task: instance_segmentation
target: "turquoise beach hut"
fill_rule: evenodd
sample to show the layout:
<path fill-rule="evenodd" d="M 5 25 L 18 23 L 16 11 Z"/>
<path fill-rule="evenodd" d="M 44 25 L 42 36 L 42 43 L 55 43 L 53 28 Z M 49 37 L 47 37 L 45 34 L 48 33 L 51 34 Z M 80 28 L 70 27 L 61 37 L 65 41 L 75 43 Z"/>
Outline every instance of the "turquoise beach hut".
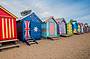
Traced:
<path fill-rule="evenodd" d="M 57 28 L 57 23 L 53 17 L 49 17 L 42 20 L 42 37 L 47 38 L 53 38 L 58 37 Z"/>

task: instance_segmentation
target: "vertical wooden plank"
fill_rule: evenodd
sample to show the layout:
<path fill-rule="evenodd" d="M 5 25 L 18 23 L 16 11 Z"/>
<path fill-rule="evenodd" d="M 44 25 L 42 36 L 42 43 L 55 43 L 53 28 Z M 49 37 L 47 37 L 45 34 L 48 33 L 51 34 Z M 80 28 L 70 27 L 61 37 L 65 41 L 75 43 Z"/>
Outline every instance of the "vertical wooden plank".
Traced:
<path fill-rule="evenodd" d="M 57 29 L 57 25 L 58 24 L 54 23 L 55 28 L 53 29 L 56 31 L 54 31 L 56 38 L 58 36 Z"/>
<path fill-rule="evenodd" d="M 11 20 L 10 22 L 11 19 L 9 17 L 9 37 L 11 40 Z"/>
<path fill-rule="evenodd" d="M 2 36 L 3 40 L 5 37 L 4 26 L 4 18 L 2 18 Z"/>
<path fill-rule="evenodd" d="M 2 17 L 0 17 L 0 28 L 1 26 L 0 33 L 0 40 L 3 40 L 3 36 L 2 33 L 3 35 L 2 28 Z"/>
<path fill-rule="evenodd" d="M 46 33 L 47 35 L 45 36 L 50 36 L 49 28 L 50 26 L 48 21 L 46 24 Z"/>
<path fill-rule="evenodd" d="M 9 18 L 7 18 L 7 24 L 8 34 L 8 38 L 6 39 L 10 40 L 10 34 L 9 30 L 10 32 L 9 25 Z"/>
<path fill-rule="evenodd" d="M 8 21 L 6 17 L 5 19 L 6 29 L 6 37 L 8 40 L 8 22 L 6 21 Z"/>
<path fill-rule="evenodd" d="M 14 38 L 16 39 L 17 38 L 17 34 L 16 23 L 16 19 L 14 19 Z"/>
<path fill-rule="evenodd" d="M 12 19 L 12 38 L 14 38 L 14 19 Z"/>

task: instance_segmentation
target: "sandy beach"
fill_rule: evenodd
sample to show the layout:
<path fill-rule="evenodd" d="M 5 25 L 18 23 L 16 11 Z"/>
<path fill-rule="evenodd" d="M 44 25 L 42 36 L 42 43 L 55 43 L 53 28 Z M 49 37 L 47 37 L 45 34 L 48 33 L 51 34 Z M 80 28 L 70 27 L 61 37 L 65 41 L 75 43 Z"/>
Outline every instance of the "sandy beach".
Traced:
<path fill-rule="evenodd" d="M 20 47 L 18 49 L 17 47 L 15 48 L 6 49 L 1 52 L 0 53 L 0 59 L 90 59 L 90 33 L 87 33 L 79 35 L 74 35 L 70 37 L 60 37 L 59 40 L 55 40 L 55 41 L 43 39 L 39 41 L 38 40 L 39 44 L 33 44 L 30 46 L 25 45 L 27 44 L 20 43 Z"/>

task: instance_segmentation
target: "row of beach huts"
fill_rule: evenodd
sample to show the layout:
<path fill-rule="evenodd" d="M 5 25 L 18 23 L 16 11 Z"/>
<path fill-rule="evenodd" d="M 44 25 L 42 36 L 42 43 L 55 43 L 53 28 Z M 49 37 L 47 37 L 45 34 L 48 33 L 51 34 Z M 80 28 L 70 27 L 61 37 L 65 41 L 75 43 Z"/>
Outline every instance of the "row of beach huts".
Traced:
<path fill-rule="evenodd" d="M 41 40 L 42 38 L 54 40 L 58 40 L 58 39 L 60 36 L 65 37 L 71 36 L 72 35 L 76 34 L 80 35 L 78 34 L 88 33 L 90 28 L 87 23 L 84 24 L 76 21 L 76 20 L 71 19 L 67 24 L 66 20 L 63 18 L 58 18 L 56 19 L 52 16 L 44 18 L 42 20 L 33 12 L 21 18 L 17 21 L 16 22 L 17 17 L 3 7 L 1 5 L 0 8 L 0 28 L 1 26 L 0 33 L 0 50 L 7 48 L 14 47 L 18 46 L 17 47 L 21 46 L 20 45 L 19 42 L 22 41 L 20 42 L 24 42 L 28 45 L 30 45 L 29 41 L 30 43 L 31 41 L 36 43 L 38 44 L 37 40 Z M 10 46 L 9 44 L 10 42 Z"/>

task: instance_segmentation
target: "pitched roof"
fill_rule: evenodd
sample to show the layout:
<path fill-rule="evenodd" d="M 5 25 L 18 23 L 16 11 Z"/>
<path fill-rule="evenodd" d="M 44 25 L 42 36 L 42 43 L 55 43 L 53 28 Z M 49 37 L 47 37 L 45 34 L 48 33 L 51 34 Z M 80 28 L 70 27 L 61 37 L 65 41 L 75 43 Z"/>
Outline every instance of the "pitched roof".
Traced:
<path fill-rule="evenodd" d="M 19 20 L 21 20 L 29 16 L 32 17 L 30 16 L 31 14 L 31 13 L 27 15 L 20 18 Z"/>
<path fill-rule="evenodd" d="M 37 18 L 40 22 L 42 22 L 40 18 L 33 12 L 31 14 L 31 18 L 33 18 L 33 16 Z"/>
<path fill-rule="evenodd" d="M 75 20 L 71 19 L 70 22 L 78 22 Z"/>
<path fill-rule="evenodd" d="M 51 19 L 52 19 L 57 23 L 53 16 L 48 17 L 44 18 L 45 19 L 41 21 L 44 22 L 45 22 L 45 23 L 49 21 Z"/>
<path fill-rule="evenodd" d="M 57 18 L 56 21 L 58 23 L 60 21 L 60 23 L 63 21 L 64 23 L 66 23 L 65 19 L 64 18 Z M 58 21 L 58 20 L 60 20 Z"/>
<path fill-rule="evenodd" d="M 21 20 L 27 17 L 33 18 L 31 17 L 33 16 L 37 16 L 39 21 L 42 22 L 40 18 L 33 12 L 31 12 L 31 13 L 25 16 L 24 16 L 18 20 Z"/>
<path fill-rule="evenodd" d="M 4 10 L 6 12 L 10 15 L 15 18 L 17 18 L 17 17 L 6 9 L 2 6 L 0 4 L 0 9 Z"/>

